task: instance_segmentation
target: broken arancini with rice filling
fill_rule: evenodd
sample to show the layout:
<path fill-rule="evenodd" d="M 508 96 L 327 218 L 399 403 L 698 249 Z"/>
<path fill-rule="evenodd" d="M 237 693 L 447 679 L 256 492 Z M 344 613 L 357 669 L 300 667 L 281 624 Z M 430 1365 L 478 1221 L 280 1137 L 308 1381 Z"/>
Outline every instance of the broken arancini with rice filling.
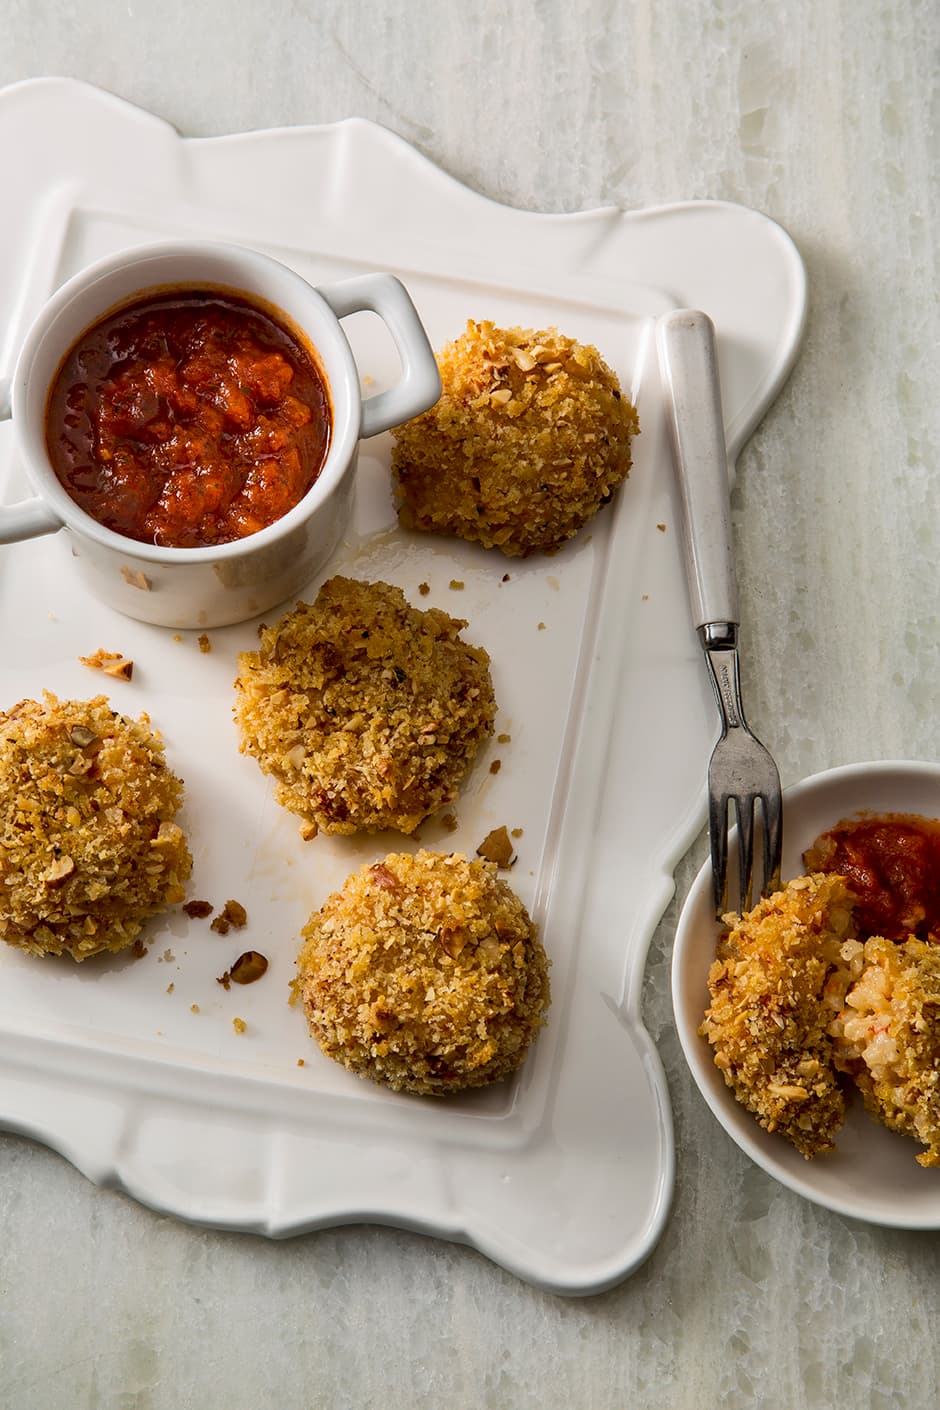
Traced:
<path fill-rule="evenodd" d="M 630 473 L 632 437 L 640 431 L 636 409 L 621 391 L 618 379 L 596 349 L 563 336 L 556 330 L 499 329 L 489 321 L 468 322 L 465 332 L 437 354 L 444 391 L 433 408 L 393 430 L 392 477 L 402 525 L 409 528 L 452 535 L 516 556 L 556 551 L 606 504 Z"/>
<path fill-rule="evenodd" d="M 550 1004 L 548 961 L 526 908 L 505 882 L 497 878 L 495 864 L 421 850 L 416 854 L 393 854 L 354 873 L 307 921 L 293 992 L 302 1003 L 311 1034 L 326 1055 L 358 1074 L 398 1091 L 440 1095 L 489 1084 L 515 1071 L 522 1063 Z"/>
<path fill-rule="evenodd" d="M 255 758 L 264 773 L 275 777 L 277 801 L 303 819 L 310 834 L 372 832 L 391 827 L 409 835 L 433 811 L 452 801 L 484 738 L 492 732 L 496 711 L 487 652 L 460 639 L 460 630 L 468 624 L 438 609 L 414 609 L 397 586 L 336 576 L 325 582 L 313 604 L 300 603 L 273 626 L 261 629 L 259 649 L 240 655 L 234 712 L 244 752 Z"/>
<path fill-rule="evenodd" d="M 911 936 L 900 944 L 878 936 L 843 946 L 843 956 L 853 981 L 831 1027 L 836 1068 L 850 1075 L 861 1092 L 866 1108 L 888 1128 L 912 1137 L 926 1148 L 916 1159 L 921 1166 L 940 1167 L 940 946 Z"/>
<path fill-rule="evenodd" d="M 183 900 L 191 859 L 184 833 L 174 820 L 182 801 L 183 785 L 167 766 L 162 742 L 152 731 L 146 714 L 136 721 L 114 712 L 103 694 L 87 701 L 62 701 L 46 692 L 42 702 L 26 699 L 0 715 L 0 939 L 34 955 L 69 954 L 78 962 L 103 951 L 118 952 L 134 943 L 148 918 Z"/>

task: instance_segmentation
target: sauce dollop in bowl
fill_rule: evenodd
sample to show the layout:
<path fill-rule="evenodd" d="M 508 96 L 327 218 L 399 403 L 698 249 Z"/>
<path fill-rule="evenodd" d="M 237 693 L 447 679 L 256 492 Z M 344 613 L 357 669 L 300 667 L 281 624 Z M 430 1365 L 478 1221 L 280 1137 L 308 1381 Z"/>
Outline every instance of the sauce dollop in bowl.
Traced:
<path fill-rule="evenodd" d="M 915 1158 L 921 1148 L 908 1137 L 888 1130 L 865 1111 L 859 1093 L 852 1094 L 845 1122 L 837 1134 L 835 1149 L 806 1160 L 780 1133 L 768 1133 L 735 1098 L 714 1061 L 713 1050 L 699 1031 L 710 1001 L 708 978 L 722 926 L 714 917 L 710 861 L 696 876 L 679 918 L 672 957 L 672 996 L 678 1035 L 689 1068 L 703 1098 L 725 1131 L 758 1166 L 792 1191 L 833 1211 L 875 1224 L 910 1229 L 940 1229 L 940 1169 L 920 1167 Z M 783 877 L 788 880 L 805 874 L 803 854 L 821 836 L 843 821 L 887 815 L 940 819 L 940 764 L 914 761 L 883 761 L 847 765 L 819 773 L 785 790 Z"/>
<path fill-rule="evenodd" d="M 349 518 L 360 439 L 383 432 L 433 405 L 441 391 L 436 361 L 415 308 L 400 281 L 385 273 L 367 274 L 316 289 L 289 267 L 258 251 L 219 242 L 170 241 L 114 255 L 80 272 L 60 288 L 39 313 L 23 344 L 11 388 L 15 446 L 36 497 L 0 510 L 0 544 L 66 528 L 77 567 L 94 593 L 128 616 L 171 627 L 219 626 L 251 618 L 299 593 L 329 558 Z M 388 391 L 363 399 L 359 373 L 340 320 L 363 309 L 380 315 L 392 336 L 402 365 L 399 381 Z"/>

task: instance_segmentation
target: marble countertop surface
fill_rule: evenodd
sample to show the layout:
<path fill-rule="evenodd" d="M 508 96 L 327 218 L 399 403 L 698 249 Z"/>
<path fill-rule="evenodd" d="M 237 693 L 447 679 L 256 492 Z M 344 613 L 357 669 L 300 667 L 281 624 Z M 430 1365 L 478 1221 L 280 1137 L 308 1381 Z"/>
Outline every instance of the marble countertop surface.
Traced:
<path fill-rule="evenodd" d="M 43 74 L 73 75 L 119 94 L 196 136 L 365 116 L 397 132 L 457 179 L 502 203 L 551 212 L 718 197 L 759 208 L 793 235 L 809 270 L 810 308 L 804 348 L 790 381 L 741 456 L 733 500 L 750 722 L 776 753 L 785 784 L 834 764 L 875 757 L 937 758 L 940 685 L 940 411 L 940 323 L 937 250 L 940 9 L 928 0 L 797 0 L 783 7 L 758 0 L 477 0 L 269 0 L 262 5 L 216 0 L 0 0 L 0 85 Z M 650 1259 L 625 1283 L 599 1296 L 571 1301 L 530 1289 L 471 1250 L 380 1227 L 340 1228 L 280 1243 L 186 1227 L 88 1182 L 57 1155 L 20 1137 L 0 1135 L 0 1404 L 14 1410 L 255 1410 L 259 1407 L 634 1407 L 934 1407 L 939 1383 L 940 1235 L 872 1228 L 817 1208 L 777 1185 L 736 1149 L 705 1108 L 680 1054 L 669 1001 L 668 960 L 679 906 L 707 850 L 701 836 L 677 870 L 677 895 L 656 932 L 647 964 L 644 1015 L 667 1070 L 677 1136 L 677 1184 L 671 1220 Z"/>

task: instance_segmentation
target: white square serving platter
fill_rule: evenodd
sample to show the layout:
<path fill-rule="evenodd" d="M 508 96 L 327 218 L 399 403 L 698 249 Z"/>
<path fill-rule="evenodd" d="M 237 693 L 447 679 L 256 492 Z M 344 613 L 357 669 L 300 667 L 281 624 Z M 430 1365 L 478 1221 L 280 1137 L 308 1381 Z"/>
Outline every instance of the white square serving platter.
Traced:
<path fill-rule="evenodd" d="M 316 284 L 368 269 L 390 270 L 406 283 L 435 347 L 459 334 L 468 318 L 559 329 L 599 348 L 637 404 L 641 423 L 632 474 L 612 505 L 556 556 L 515 561 L 460 542 L 402 532 L 391 507 L 388 436 L 363 443 L 353 524 L 326 571 L 398 583 L 416 606 L 436 605 L 469 622 L 463 636 L 490 651 L 503 742 L 486 746 L 456 804 L 457 832 L 432 819 L 418 837 L 302 838 L 253 762 L 240 754 L 230 708 L 238 652 L 255 644 L 257 623 L 211 631 L 208 654 L 196 637 L 130 621 L 83 593 L 63 534 L 0 548 L 0 707 L 49 690 L 66 699 L 106 692 L 122 714 L 149 714 L 187 788 L 183 820 L 195 855 L 190 897 L 245 905 L 249 924 L 222 937 L 176 910 L 149 926 L 145 958 L 39 961 L 8 948 L 0 956 L 0 1124 L 48 1142 L 95 1181 L 118 1186 L 152 1207 L 200 1223 L 282 1237 L 340 1222 L 384 1222 L 471 1244 L 524 1279 L 560 1293 L 598 1292 L 631 1272 L 653 1248 L 668 1215 L 674 1159 L 669 1103 L 658 1056 L 640 1020 L 640 986 L 648 942 L 672 892 L 672 869 L 704 818 L 704 771 L 716 723 L 689 616 L 680 553 L 678 504 L 664 432 L 654 321 L 675 305 L 705 308 L 718 326 L 730 462 L 776 393 L 796 356 L 806 304 L 802 263 L 786 233 L 757 212 L 718 202 L 554 217 L 504 209 L 463 188 L 386 130 L 363 122 L 189 141 L 152 116 L 72 80 L 39 80 L 0 92 L 0 140 L 8 156 L 0 247 L 0 403 L 28 322 L 56 285 L 98 256 L 169 235 L 225 237 L 270 252 Z M 471 854 L 489 830 L 522 828 L 509 881 L 533 913 L 552 961 L 553 1001 L 548 1024 L 516 1080 L 447 1100 L 398 1096 L 356 1078 L 318 1053 L 288 995 L 302 924 L 360 863 L 416 845 Z M 396 355 L 376 319 L 360 313 L 345 322 L 367 396 L 395 379 Z M 259 984 L 226 991 L 215 980 L 248 947 L 263 951 L 271 966 Z M 133 657 L 133 681 L 106 681 L 77 660 L 101 647 Z M 29 493 L 0 423 L 0 503 Z"/>

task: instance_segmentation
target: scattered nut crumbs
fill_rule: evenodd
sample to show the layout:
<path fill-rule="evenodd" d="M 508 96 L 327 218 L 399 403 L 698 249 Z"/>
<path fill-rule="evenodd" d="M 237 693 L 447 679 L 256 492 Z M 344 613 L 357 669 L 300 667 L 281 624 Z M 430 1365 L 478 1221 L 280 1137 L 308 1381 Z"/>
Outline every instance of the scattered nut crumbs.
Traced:
<path fill-rule="evenodd" d="M 264 955 L 253 950 L 241 954 L 233 964 L 228 972 L 228 977 L 231 981 L 241 985 L 245 985 L 256 982 L 265 974 L 268 968 L 268 961 Z M 217 982 L 222 983 L 225 976 Z M 230 987 L 223 983 L 223 987 Z"/>
<path fill-rule="evenodd" d="M 82 656 L 78 658 L 81 663 L 92 669 L 100 670 L 111 677 L 128 681 L 132 679 L 134 663 L 131 659 L 124 657 L 122 653 L 110 652 L 100 647 L 96 652 L 88 656 Z"/>
<path fill-rule="evenodd" d="M 501 767 L 501 760 L 497 758 L 492 761 L 489 767 L 489 772 L 494 775 L 500 771 Z"/>
<path fill-rule="evenodd" d="M 174 642 L 181 643 L 184 639 L 181 633 L 175 633 L 173 637 Z"/>
<path fill-rule="evenodd" d="M 463 590 L 465 586 L 463 580 L 451 579 L 449 583 L 450 590 Z"/>
<path fill-rule="evenodd" d="M 194 1014 L 200 1014 L 200 1006 L 194 1002 L 191 1006 L 191 1012 Z"/>
<path fill-rule="evenodd" d="M 160 958 L 164 962 L 168 963 L 173 961 L 175 957 L 173 951 L 167 947 Z"/>
<path fill-rule="evenodd" d="M 212 904 L 204 900 L 193 900 L 184 904 L 182 908 L 185 913 L 191 918 L 198 919 L 206 918 L 213 912 L 214 908 Z"/>
<path fill-rule="evenodd" d="M 211 650 L 211 644 L 207 634 L 203 633 L 198 638 L 198 644 L 201 653 L 208 654 Z"/>
<path fill-rule="evenodd" d="M 430 592 L 430 586 L 426 581 L 419 584 L 418 590 L 421 595 L 426 597 Z"/>
<path fill-rule="evenodd" d="M 513 849 L 506 826 L 504 825 L 499 828 L 492 830 L 476 849 L 478 855 L 504 869 L 508 869 L 515 859 Z"/>
<path fill-rule="evenodd" d="M 658 523 L 656 527 L 659 531 L 664 533 L 666 530 L 666 523 Z"/>
<path fill-rule="evenodd" d="M 512 829 L 510 834 L 512 838 L 517 839 L 523 836 L 524 832 L 524 829 L 520 827 L 517 827 Z"/>
<path fill-rule="evenodd" d="M 457 830 L 459 826 L 458 820 L 455 814 L 449 812 L 442 815 L 440 819 L 441 823 L 448 832 L 453 832 Z"/>
<path fill-rule="evenodd" d="M 537 623 L 537 630 L 542 631 L 546 629 L 546 625 L 543 620 Z"/>
<path fill-rule="evenodd" d="M 213 920 L 210 924 L 210 929 L 216 933 L 223 935 L 227 934 L 230 928 L 243 928 L 247 922 L 247 913 L 244 907 L 238 902 L 234 900 L 227 900 L 221 912 Z"/>
<path fill-rule="evenodd" d="M 173 993 L 175 988 L 175 983 L 171 981 L 166 989 L 166 993 L 169 994 Z"/>
<path fill-rule="evenodd" d="M 508 733 L 501 733 L 497 735 L 497 742 L 503 744 L 511 742 L 511 735 Z"/>
<path fill-rule="evenodd" d="M 152 586 L 150 581 L 142 571 L 138 570 L 132 570 L 125 565 L 121 569 L 122 576 L 127 584 L 143 591 L 150 591 Z"/>
<path fill-rule="evenodd" d="M 232 1021 L 234 1030 L 238 1035 L 245 1033 L 247 1028 L 247 1025 L 245 1021 L 239 1017 L 234 1017 Z"/>
<path fill-rule="evenodd" d="M 139 936 L 134 942 L 132 949 L 132 954 L 135 959 L 140 959 L 147 955 L 148 949 Z"/>
<path fill-rule="evenodd" d="M 305 1067 L 305 1060 L 302 1058 L 297 1058 L 297 1067 Z"/>
<path fill-rule="evenodd" d="M 511 576 L 509 573 L 505 573 L 502 577 L 501 581 L 505 583 L 511 581 Z"/>

